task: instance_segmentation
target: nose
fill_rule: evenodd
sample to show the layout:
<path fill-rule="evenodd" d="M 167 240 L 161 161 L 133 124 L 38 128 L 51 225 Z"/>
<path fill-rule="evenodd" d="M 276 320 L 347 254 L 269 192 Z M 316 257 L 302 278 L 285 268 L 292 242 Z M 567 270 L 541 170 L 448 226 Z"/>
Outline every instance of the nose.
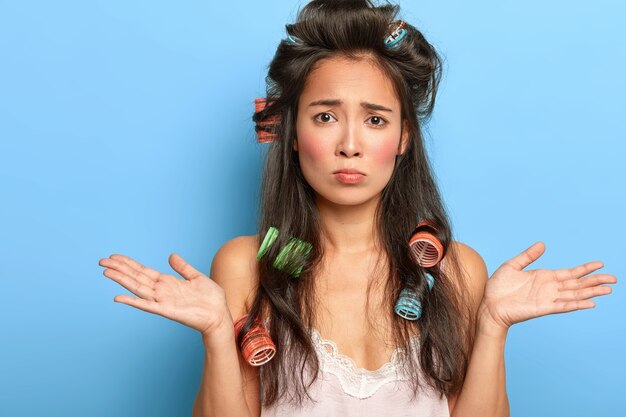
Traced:
<path fill-rule="evenodd" d="M 337 146 L 336 153 L 337 156 L 342 156 L 350 158 L 354 157 L 358 157 L 362 155 L 362 146 L 360 138 L 360 133 L 352 126 L 347 126 Z"/>

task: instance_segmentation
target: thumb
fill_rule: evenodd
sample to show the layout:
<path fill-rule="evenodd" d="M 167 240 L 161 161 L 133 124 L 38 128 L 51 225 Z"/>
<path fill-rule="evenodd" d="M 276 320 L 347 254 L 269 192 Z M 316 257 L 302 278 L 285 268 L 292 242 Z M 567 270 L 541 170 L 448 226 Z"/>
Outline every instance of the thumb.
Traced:
<path fill-rule="evenodd" d="M 182 276 L 186 279 L 191 280 L 198 278 L 205 275 L 198 271 L 194 268 L 181 257 L 175 253 L 170 255 L 168 261 L 172 268 Z"/>
<path fill-rule="evenodd" d="M 544 253 L 546 248 L 543 242 L 540 241 L 535 243 L 529 247 L 520 254 L 506 262 L 513 267 L 520 272 L 522 270 L 540 257 Z"/>

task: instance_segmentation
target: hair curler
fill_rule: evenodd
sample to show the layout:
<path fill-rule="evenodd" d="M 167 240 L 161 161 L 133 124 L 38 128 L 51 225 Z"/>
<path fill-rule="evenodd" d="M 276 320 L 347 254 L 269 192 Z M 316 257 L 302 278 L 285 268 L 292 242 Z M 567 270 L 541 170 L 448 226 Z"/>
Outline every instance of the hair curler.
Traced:
<path fill-rule="evenodd" d="M 443 258 L 443 246 L 436 236 L 437 230 L 432 224 L 432 222 L 426 220 L 418 223 L 409 241 L 411 252 L 414 258 L 419 265 L 426 268 L 436 265 Z"/>
<path fill-rule="evenodd" d="M 255 319 L 249 330 L 244 334 L 241 342 L 240 349 L 245 360 L 252 366 L 260 366 L 270 361 L 274 356 L 276 352 L 276 347 L 265 328 L 258 319 Z M 235 337 L 238 338 L 249 314 L 245 314 L 235 322 L 234 326 L 235 330 Z"/>
<path fill-rule="evenodd" d="M 408 320 L 416 320 L 420 318 L 422 311 L 422 307 L 421 303 L 417 298 L 417 294 L 412 290 L 408 288 L 404 288 L 400 293 L 399 297 L 397 301 L 394 309 L 396 314 Z"/>
<path fill-rule="evenodd" d="M 264 118 L 258 121 L 254 120 L 256 124 L 255 128 L 257 135 L 257 139 L 259 143 L 265 143 L 277 141 L 277 135 L 275 131 L 275 127 L 281 120 L 280 115 L 274 115 L 268 118 Z M 268 103 L 267 98 L 254 98 L 255 112 L 258 113 L 264 110 Z"/>
<path fill-rule="evenodd" d="M 306 262 L 307 258 L 312 250 L 312 245 L 308 242 L 292 237 L 287 242 L 280 250 L 272 264 L 276 269 L 290 274 L 296 278 L 298 278 Z M 263 257 L 279 236 L 279 230 L 272 226 L 267 231 L 256 257 L 258 261 Z"/>
<path fill-rule="evenodd" d="M 256 258 L 259 260 L 261 259 L 269 248 L 275 241 L 278 237 L 279 233 L 278 229 L 272 226 L 271 226 L 266 233 L 266 234 L 257 254 Z"/>
<path fill-rule="evenodd" d="M 308 242 L 292 237 L 291 237 L 285 246 L 283 246 L 274 261 L 273 266 L 277 269 L 288 273 L 297 278 L 300 274 L 303 268 L 307 258 L 312 249 L 312 245 Z"/>
<path fill-rule="evenodd" d="M 403 20 L 399 20 L 389 25 L 390 28 L 395 25 L 389 36 L 385 38 L 384 43 L 386 47 L 391 48 L 397 47 L 400 41 L 406 36 L 407 32 L 404 28 L 406 24 Z"/>
<path fill-rule="evenodd" d="M 429 290 L 433 290 L 432 289 L 434 285 L 434 280 L 435 282 L 433 275 L 428 272 L 424 272 Z"/>

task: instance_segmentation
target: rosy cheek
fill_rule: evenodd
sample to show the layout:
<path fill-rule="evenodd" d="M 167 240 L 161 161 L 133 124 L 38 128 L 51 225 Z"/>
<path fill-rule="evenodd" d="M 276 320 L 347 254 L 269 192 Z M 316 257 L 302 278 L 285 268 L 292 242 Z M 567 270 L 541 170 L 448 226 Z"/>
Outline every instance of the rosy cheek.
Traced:
<path fill-rule="evenodd" d="M 383 165 L 389 163 L 389 161 L 395 160 L 398 150 L 399 142 L 396 135 L 388 137 L 376 142 L 371 148 L 370 150 L 372 158 L 376 163 Z"/>
<path fill-rule="evenodd" d="M 325 157 L 328 152 L 324 147 L 322 141 L 317 138 L 313 136 L 303 135 L 299 135 L 298 140 L 298 152 L 300 153 L 300 157 L 303 157 L 314 162 L 320 161 L 325 158 Z"/>

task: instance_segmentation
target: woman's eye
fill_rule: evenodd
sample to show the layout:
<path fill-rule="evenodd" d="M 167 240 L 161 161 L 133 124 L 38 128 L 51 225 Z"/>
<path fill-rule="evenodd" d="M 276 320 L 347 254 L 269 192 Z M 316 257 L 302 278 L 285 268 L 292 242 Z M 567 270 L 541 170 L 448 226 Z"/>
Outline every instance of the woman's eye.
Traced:
<path fill-rule="evenodd" d="M 314 120 L 326 124 L 333 120 L 337 120 L 329 113 L 325 112 L 319 114 L 314 117 Z M 377 116 L 372 116 L 368 119 L 372 122 L 369 123 L 375 127 L 381 127 L 387 124 L 387 121 L 381 117 Z"/>
<path fill-rule="evenodd" d="M 323 123 L 328 123 L 331 119 L 335 119 L 328 113 L 324 112 L 317 115 L 316 115 L 314 119 Z"/>
<path fill-rule="evenodd" d="M 369 118 L 371 120 L 373 125 L 376 126 L 376 127 L 385 125 L 387 122 L 382 118 L 378 116 L 373 116 Z"/>

